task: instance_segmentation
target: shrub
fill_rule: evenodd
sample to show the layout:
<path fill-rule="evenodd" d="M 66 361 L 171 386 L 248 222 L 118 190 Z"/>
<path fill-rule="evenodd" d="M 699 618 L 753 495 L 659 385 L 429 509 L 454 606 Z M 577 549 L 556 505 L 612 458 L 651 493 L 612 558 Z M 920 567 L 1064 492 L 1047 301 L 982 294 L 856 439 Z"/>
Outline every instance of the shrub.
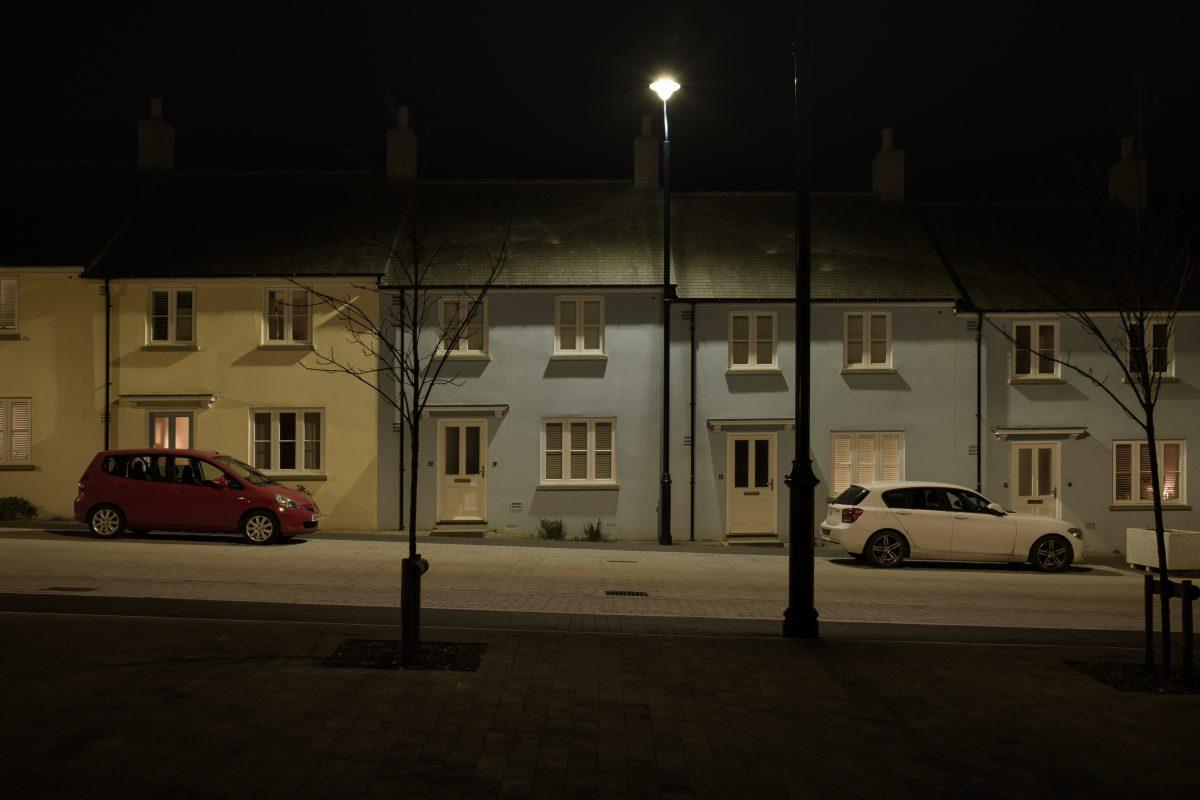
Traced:
<path fill-rule="evenodd" d="M 543 539 L 560 541 L 565 538 L 565 525 L 561 519 L 539 519 L 539 538 Z"/>
<path fill-rule="evenodd" d="M 603 531 L 602 522 L 598 518 L 595 523 L 590 522 L 585 524 L 583 530 L 584 540 L 592 542 L 602 542 L 607 540 Z"/>
<path fill-rule="evenodd" d="M 37 512 L 35 505 L 25 498 L 16 496 L 0 497 L 0 520 L 8 521 L 15 520 L 31 520 L 36 518 Z"/>

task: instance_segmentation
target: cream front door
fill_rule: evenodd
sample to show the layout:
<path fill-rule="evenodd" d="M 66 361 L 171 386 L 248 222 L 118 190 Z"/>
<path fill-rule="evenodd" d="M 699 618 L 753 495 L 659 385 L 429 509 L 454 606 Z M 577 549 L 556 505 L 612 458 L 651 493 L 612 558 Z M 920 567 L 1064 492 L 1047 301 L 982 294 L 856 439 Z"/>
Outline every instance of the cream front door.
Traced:
<path fill-rule="evenodd" d="M 486 521 L 486 456 L 487 442 L 485 421 L 467 421 L 439 420 L 438 427 L 437 467 L 438 481 L 438 521 L 443 522 L 468 521 Z"/>
<path fill-rule="evenodd" d="M 1013 510 L 1019 513 L 1025 513 L 1054 518 L 1059 518 L 1060 442 L 1025 442 L 1013 444 Z"/>
<path fill-rule="evenodd" d="M 774 433 L 756 434 L 743 434 L 729 433 L 728 438 L 727 482 L 728 486 L 728 533 L 733 534 L 776 534 L 776 438 Z"/>

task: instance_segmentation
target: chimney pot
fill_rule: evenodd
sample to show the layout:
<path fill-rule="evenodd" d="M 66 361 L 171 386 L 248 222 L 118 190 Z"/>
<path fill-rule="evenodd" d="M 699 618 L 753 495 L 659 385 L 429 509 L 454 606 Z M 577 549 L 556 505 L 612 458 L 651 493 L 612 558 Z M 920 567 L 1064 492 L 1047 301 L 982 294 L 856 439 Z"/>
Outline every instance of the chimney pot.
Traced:
<path fill-rule="evenodd" d="M 652 126 L 652 119 L 650 115 L 643 115 L 641 118 L 641 137 L 653 137 Z"/>
<path fill-rule="evenodd" d="M 1120 141 L 1121 153 L 1121 159 L 1129 159 L 1133 157 L 1134 137 L 1122 137 Z"/>
<path fill-rule="evenodd" d="M 151 97 L 149 101 L 150 113 L 150 117 L 154 119 L 163 119 L 163 97 Z"/>
<path fill-rule="evenodd" d="M 396 128 L 409 128 L 409 110 L 407 106 L 400 106 L 397 108 L 396 119 Z"/>
<path fill-rule="evenodd" d="M 1110 201 L 1116 201 L 1128 207 L 1143 209 L 1147 206 L 1147 160 L 1143 157 L 1135 154 L 1135 139 L 1131 137 L 1124 137 L 1120 139 L 1121 158 L 1108 168 L 1108 195 Z"/>
<path fill-rule="evenodd" d="M 890 128 L 884 128 L 882 131 L 882 150 L 889 150 L 893 148 L 893 130 Z"/>
<path fill-rule="evenodd" d="M 634 184 L 636 188 L 657 189 L 660 184 L 660 140 L 653 134 L 651 117 L 647 115 L 641 118 L 641 134 L 633 140 L 634 170 Z"/>
<path fill-rule="evenodd" d="M 399 106 L 396 113 L 395 126 L 387 130 L 386 138 L 386 172 L 389 177 L 407 180 L 415 180 L 417 176 L 418 142 L 415 134 L 409 126 L 409 109 L 405 106 Z"/>
<path fill-rule="evenodd" d="M 149 103 L 149 116 L 139 119 L 136 126 L 137 134 L 137 146 L 136 165 L 139 170 L 160 171 L 171 171 L 175 167 L 174 129 L 163 117 L 163 97 L 151 97 Z"/>
<path fill-rule="evenodd" d="M 899 201 L 905 200 L 905 151 L 893 148 L 893 129 L 885 127 L 882 131 L 881 150 L 876 154 L 872 162 L 872 188 L 882 200 Z"/>

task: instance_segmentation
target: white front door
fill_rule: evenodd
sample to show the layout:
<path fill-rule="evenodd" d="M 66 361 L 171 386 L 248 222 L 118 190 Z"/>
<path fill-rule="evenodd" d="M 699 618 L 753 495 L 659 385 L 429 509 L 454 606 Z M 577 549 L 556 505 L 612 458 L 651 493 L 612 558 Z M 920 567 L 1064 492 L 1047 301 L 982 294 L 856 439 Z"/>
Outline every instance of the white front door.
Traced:
<path fill-rule="evenodd" d="M 1013 510 L 1019 513 L 1025 513 L 1054 518 L 1059 518 L 1060 442 L 1025 442 L 1013 444 Z"/>
<path fill-rule="evenodd" d="M 732 534 L 776 534 L 776 438 L 774 433 L 744 434 L 729 433 L 728 438 L 727 482 L 728 486 L 728 532 Z"/>
<path fill-rule="evenodd" d="M 438 522 L 486 521 L 486 458 L 487 442 L 485 421 L 438 420 L 437 467 L 438 478 Z"/>

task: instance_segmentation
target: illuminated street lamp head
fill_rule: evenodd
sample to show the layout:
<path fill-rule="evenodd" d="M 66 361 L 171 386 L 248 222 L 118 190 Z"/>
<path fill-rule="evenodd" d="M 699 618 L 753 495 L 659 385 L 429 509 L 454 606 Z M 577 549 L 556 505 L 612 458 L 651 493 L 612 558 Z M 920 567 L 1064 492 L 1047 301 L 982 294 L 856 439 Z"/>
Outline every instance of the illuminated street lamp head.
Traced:
<path fill-rule="evenodd" d="M 680 89 L 680 84 L 668 77 L 661 77 L 654 82 L 648 87 L 652 90 L 661 98 L 664 103 L 670 98 L 673 93 Z"/>

